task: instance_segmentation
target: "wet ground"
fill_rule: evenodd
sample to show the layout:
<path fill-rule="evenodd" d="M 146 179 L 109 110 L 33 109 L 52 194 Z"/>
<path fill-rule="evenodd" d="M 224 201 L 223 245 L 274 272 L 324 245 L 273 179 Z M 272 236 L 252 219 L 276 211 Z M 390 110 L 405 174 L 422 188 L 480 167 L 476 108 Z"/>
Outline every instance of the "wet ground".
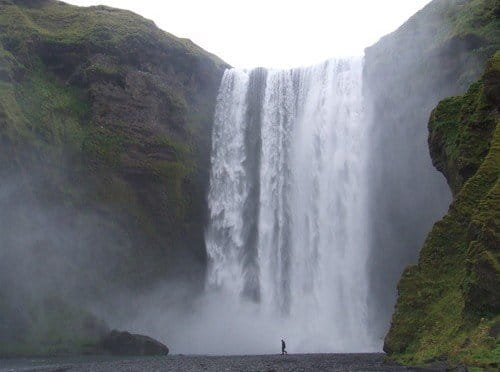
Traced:
<path fill-rule="evenodd" d="M 15 359 L 0 360 L 0 371 L 116 371 L 257 371 L 359 371 L 416 371 L 416 369 L 394 365 L 384 363 L 384 354 L 295 354 L 291 355 L 210 356 L 190 356 L 176 355 L 161 357 L 124 358 L 102 357 L 60 358 L 53 359 L 49 358 Z"/>

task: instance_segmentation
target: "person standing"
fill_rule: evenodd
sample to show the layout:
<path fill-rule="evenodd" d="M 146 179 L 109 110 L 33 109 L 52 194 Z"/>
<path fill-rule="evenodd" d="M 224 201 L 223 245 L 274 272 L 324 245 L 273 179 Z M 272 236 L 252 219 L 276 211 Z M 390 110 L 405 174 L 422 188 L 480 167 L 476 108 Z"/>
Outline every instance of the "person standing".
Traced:
<path fill-rule="evenodd" d="M 284 340 L 282 339 L 281 338 L 281 343 L 282 355 L 287 354 L 288 354 L 286 350 L 286 345 Z"/>

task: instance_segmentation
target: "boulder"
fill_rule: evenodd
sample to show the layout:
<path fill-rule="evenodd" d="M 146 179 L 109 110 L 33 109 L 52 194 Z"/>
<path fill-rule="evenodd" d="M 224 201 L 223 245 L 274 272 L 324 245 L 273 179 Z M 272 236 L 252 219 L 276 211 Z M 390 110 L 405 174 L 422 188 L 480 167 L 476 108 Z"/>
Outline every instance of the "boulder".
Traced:
<path fill-rule="evenodd" d="M 102 338 L 101 342 L 101 346 L 103 350 L 114 355 L 135 355 L 139 356 L 152 355 L 167 355 L 169 351 L 168 347 L 160 342 L 150 337 L 142 335 L 128 333 L 130 332 L 113 330 Z"/>

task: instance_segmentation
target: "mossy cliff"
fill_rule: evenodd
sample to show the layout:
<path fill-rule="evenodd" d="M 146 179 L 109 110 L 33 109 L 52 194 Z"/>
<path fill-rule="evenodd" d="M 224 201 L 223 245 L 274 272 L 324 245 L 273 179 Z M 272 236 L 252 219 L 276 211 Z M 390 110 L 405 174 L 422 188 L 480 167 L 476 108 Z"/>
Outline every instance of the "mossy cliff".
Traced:
<path fill-rule="evenodd" d="M 390 306 L 393 286 L 400 277 L 400 269 L 418 261 L 418 265 L 410 266 L 404 272 L 398 286 L 399 296 L 391 327 L 385 339 L 385 349 L 390 357 L 406 364 L 419 364 L 438 359 L 447 359 L 450 364 L 462 362 L 473 365 L 492 365 L 499 360 L 497 337 L 498 301 L 498 195 L 498 54 L 490 60 L 500 47 L 500 3 L 495 0 L 434 0 L 397 30 L 366 50 L 364 91 L 373 99 L 372 114 L 374 121 L 370 153 L 375 160 L 369 171 L 371 190 L 371 207 L 372 281 L 372 318 L 374 324 L 385 324 L 380 319 L 389 318 L 394 308 Z M 432 228 L 433 222 L 442 218 L 448 208 L 448 214 Z M 427 129 L 430 113 L 444 98 L 432 115 Z"/>
<path fill-rule="evenodd" d="M 35 344 L 35 351 L 64 349 L 61 332 L 77 334 L 87 313 L 87 304 L 104 303 L 121 291 L 143 291 L 166 279 L 175 279 L 196 287 L 202 286 L 206 264 L 203 229 L 206 204 L 205 193 L 208 181 L 211 124 L 219 82 L 226 64 L 187 40 L 177 38 L 157 28 L 154 23 L 130 12 L 101 6 L 82 8 L 51 0 L 0 1 L 0 233 L 0 345 L 20 345 Z M 46 312 L 48 317 L 61 315 L 63 319 L 50 328 L 38 315 Z M 77 317 L 75 321 L 66 327 L 64 320 Z M 51 347 L 39 346 L 42 339 Z M 97 322 L 87 322 L 91 330 Z M 78 311 L 65 311 L 76 306 Z"/>
<path fill-rule="evenodd" d="M 500 242 L 499 226 L 500 216 L 500 51 L 489 60 L 485 73 L 479 81 L 471 85 L 466 94 L 442 100 L 432 113 L 429 123 L 429 144 L 433 164 L 444 174 L 453 193 L 453 201 L 447 214 L 433 227 L 422 248 L 418 264 L 407 268 L 398 285 L 399 296 L 390 330 L 385 339 L 385 350 L 393 358 L 404 363 L 418 364 L 437 359 L 446 359 L 450 363 L 460 363 L 493 369 L 498 368 L 500 360 Z"/>
<path fill-rule="evenodd" d="M 471 83 L 478 80 L 484 70 L 486 62 L 500 47 L 500 3 L 496 0 L 434 0 L 413 16 L 396 31 L 384 37 L 374 45 L 366 49 L 363 86 L 369 102 L 374 103 L 368 107 L 374 122 L 371 126 L 369 151 L 371 163 L 367 171 L 370 187 L 369 196 L 370 232 L 370 317 L 377 337 L 382 337 L 387 331 L 395 300 L 395 289 L 403 268 L 410 264 L 415 263 L 426 236 L 434 223 L 445 214 L 452 197 L 445 179 L 432 165 L 427 140 L 428 133 L 427 124 L 430 112 L 444 98 L 465 93 Z"/>

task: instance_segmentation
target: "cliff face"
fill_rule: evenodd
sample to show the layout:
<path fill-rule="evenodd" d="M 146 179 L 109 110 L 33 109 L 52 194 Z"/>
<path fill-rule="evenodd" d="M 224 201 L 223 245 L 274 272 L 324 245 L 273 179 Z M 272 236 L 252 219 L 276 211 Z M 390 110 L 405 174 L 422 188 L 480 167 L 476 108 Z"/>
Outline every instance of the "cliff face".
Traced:
<path fill-rule="evenodd" d="M 434 225 L 423 246 L 418 264 L 406 269 L 398 286 L 399 296 L 390 331 L 386 337 L 384 349 L 395 358 L 406 363 L 417 363 L 441 357 L 454 361 L 487 367 L 498 366 L 500 347 L 499 337 L 500 317 L 500 238 L 499 231 L 500 209 L 500 113 L 500 51 L 489 61 L 486 71 L 480 80 L 472 85 L 465 95 L 449 98 L 441 102 L 432 113 L 429 123 L 429 144 L 434 165 L 444 174 L 454 194 L 454 198 L 447 215 Z"/>
<path fill-rule="evenodd" d="M 372 223 L 370 227 L 371 256 L 370 260 L 371 278 L 370 304 L 372 324 L 387 325 L 393 311 L 396 284 L 404 267 L 416 261 L 425 237 L 434 222 L 444 214 L 450 202 L 451 196 L 445 180 L 432 165 L 427 142 L 427 122 L 431 111 L 441 99 L 452 95 L 463 94 L 471 83 L 478 79 L 484 68 L 486 60 L 499 48 L 500 34 L 498 0 L 435 0 L 411 18 L 395 32 L 382 38 L 376 45 L 366 49 L 364 79 L 365 93 L 373 103 L 370 109 L 374 123 L 370 135 L 372 163 L 368 171 L 371 188 L 369 200 Z M 374 330 L 380 337 L 387 331 L 382 327 Z"/>
<path fill-rule="evenodd" d="M 53 327 L 40 328 L 52 316 L 63 313 L 80 324 L 83 316 L 77 315 L 86 304 L 107 299 L 119 290 L 144 290 L 165 279 L 176 279 L 195 288 L 202 286 L 206 261 L 203 233 L 209 166 L 210 138 L 212 118 L 219 82 L 226 64 L 187 40 L 177 38 L 160 30 L 151 22 L 130 12 L 101 6 L 81 8 L 50 0 L 0 1 L 0 232 L 0 345 L 7 340 L 9 345 L 66 336 L 56 333 L 65 326 L 64 319 Z M 37 308 L 40 316 L 32 314 L 31 308 Z M 79 311 L 69 311 L 75 305 Z"/>
<path fill-rule="evenodd" d="M 373 272 L 372 297 L 373 319 L 388 318 L 393 307 L 383 307 L 392 300 L 392 285 L 399 277 L 399 269 L 415 261 L 422 245 L 418 265 L 407 267 L 398 285 L 399 295 L 390 330 L 385 339 L 385 349 L 391 357 L 401 362 L 415 364 L 442 357 L 454 362 L 488 365 L 498 360 L 497 326 L 498 316 L 498 232 L 498 155 L 497 151 L 498 93 L 498 55 L 488 63 L 487 71 L 481 80 L 471 86 L 465 95 L 444 100 L 433 112 L 427 129 L 429 114 L 439 101 L 447 97 L 465 93 L 470 84 L 480 78 L 487 61 L 500 47 L 499 2 L 490 0 L 435 0 L 396 31 L 366 50 L 365 73 L 366 94 L 373 99 L 372 114 L 375 122 L 372 137 L 374 163 L 370 171 L 373 224 L 371 230 Z M 447 215 L 432 228 L 424 243 L 423 239 L 436 219 L 447 210 L 450 188 L 453 200 Z M 445 176 L 449 189 L 441 176 L 436 173 L 434 167 Z"/>

